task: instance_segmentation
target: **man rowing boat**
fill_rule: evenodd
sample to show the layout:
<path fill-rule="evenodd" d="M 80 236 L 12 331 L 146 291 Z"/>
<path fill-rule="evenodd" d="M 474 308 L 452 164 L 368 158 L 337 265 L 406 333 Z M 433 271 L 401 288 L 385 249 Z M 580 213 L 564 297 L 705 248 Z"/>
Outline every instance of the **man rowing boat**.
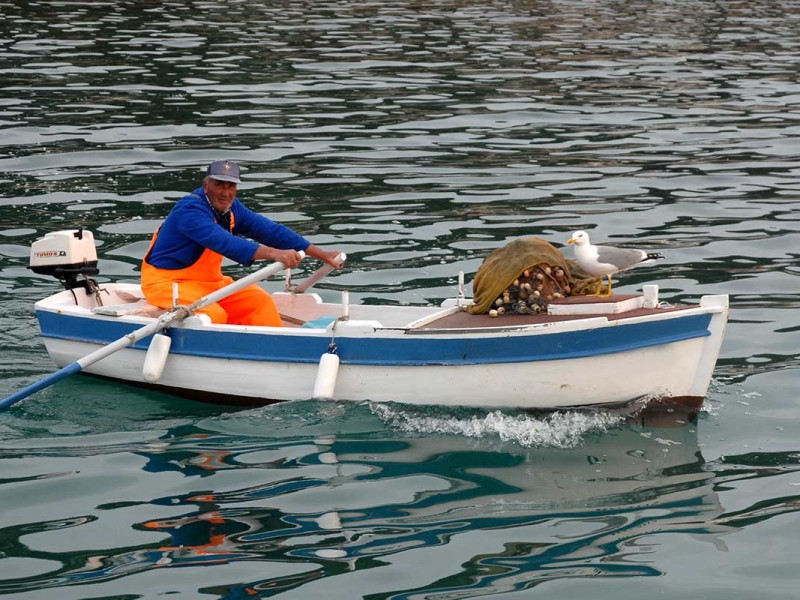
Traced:
<path fill-rule="evenodd" d="M 219 160 L 209 164 L 201 187 L 180 199 L 172 209 L 164 222 L 154 234 L 142 264 L 142 290 L 149 303 L 167 310 L 173 306 L 173 284 L 178 283 L 178 304 L 188 304 L 232 282 L 231 278 L 222 274 L 223 256 L 247 266 L 258 260 L 280 261 L 288 268 L 296 267 L 302 258 L 299 250 L 339 269 L 335 259 L 340 253 L 319 248 L 287 226 L 275 222 L 247 208 L 237 197 L 238 186 L 241 182 L 239 165 L 231 161 Z M 198 311 L 206 314 L 216 323 L 281 326 L 281 319 L 270 294 L 254 284 Z"/>

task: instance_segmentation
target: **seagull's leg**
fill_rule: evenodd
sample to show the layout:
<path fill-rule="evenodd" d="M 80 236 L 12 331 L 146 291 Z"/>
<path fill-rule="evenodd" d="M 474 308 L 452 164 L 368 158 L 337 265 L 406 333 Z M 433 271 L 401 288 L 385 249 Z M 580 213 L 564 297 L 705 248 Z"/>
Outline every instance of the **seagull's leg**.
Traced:
<path fill-rule="evenodd" d="M 612 292 L 612 276 L 610 275 L 608 275 L 608 291 L 606 295 L 609 296 L 611 296 Z"/>
<path fill-rule="evenodd" d="M 603 285 L 604 281 L 604 276 L 601 276 L 598 283 L 597 287 L 595 291 L 594 296 L 601 296 L 600 291 Z"/>

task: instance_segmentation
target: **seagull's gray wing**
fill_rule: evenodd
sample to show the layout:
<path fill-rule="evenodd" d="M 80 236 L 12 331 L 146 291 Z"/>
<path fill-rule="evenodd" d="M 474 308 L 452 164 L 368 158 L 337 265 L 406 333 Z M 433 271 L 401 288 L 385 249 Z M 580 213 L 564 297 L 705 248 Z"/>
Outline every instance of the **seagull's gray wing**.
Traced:
<path fill-rule="evenodd" d="M 617 270 L 624 270 L 633 266 L 647 259 L 647 254 L 641 250 L 635 249 L 618 248 L 605 246 L 596 246 L 598 254 L 598 262 L 610 264 L 615 266 Z"/>

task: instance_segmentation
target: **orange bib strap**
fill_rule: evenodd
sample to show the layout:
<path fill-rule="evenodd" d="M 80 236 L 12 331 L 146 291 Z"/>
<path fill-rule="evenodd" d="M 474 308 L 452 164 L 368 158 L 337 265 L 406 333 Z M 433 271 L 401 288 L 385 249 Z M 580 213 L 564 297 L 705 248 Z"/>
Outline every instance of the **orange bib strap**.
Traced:
<path fill-rule="evenodd" d="M 177 301 L 179 305 L 188 305 L 205 296 L 231 283 L 233 279 L 222 274 L 221 268 L 223 256 L 207 248 L 195 263 L 186 268 L 173 270 L 156 268 L 147 262 L 147 256 L 155 243 L 159 232 L 155 231 L 142 264 L 141 287 L 146 299 L 150 304 L 169 310 L 173 305 L 173 284 L 178 284 L 178 294 Z M 254 284 L 196 312 L 208 315 L 214 323 L 226 324 L 282 326 L 280 316 L 270 295 L 260 287 Z"/>

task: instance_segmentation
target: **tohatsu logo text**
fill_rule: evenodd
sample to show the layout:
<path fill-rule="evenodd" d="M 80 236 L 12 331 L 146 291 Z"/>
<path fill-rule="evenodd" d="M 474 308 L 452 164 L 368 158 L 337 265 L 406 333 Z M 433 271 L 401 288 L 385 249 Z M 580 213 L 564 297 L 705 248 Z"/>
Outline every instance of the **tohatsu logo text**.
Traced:
<path fill-rule="evenodd" d="M 65 256 L 67 255 L 66 251 L 62 250 L 58 251 L 52 250 L 54 251 L 49 251 L 35 252 L 34 255 L 37 258 L 52 258 Z"/>

